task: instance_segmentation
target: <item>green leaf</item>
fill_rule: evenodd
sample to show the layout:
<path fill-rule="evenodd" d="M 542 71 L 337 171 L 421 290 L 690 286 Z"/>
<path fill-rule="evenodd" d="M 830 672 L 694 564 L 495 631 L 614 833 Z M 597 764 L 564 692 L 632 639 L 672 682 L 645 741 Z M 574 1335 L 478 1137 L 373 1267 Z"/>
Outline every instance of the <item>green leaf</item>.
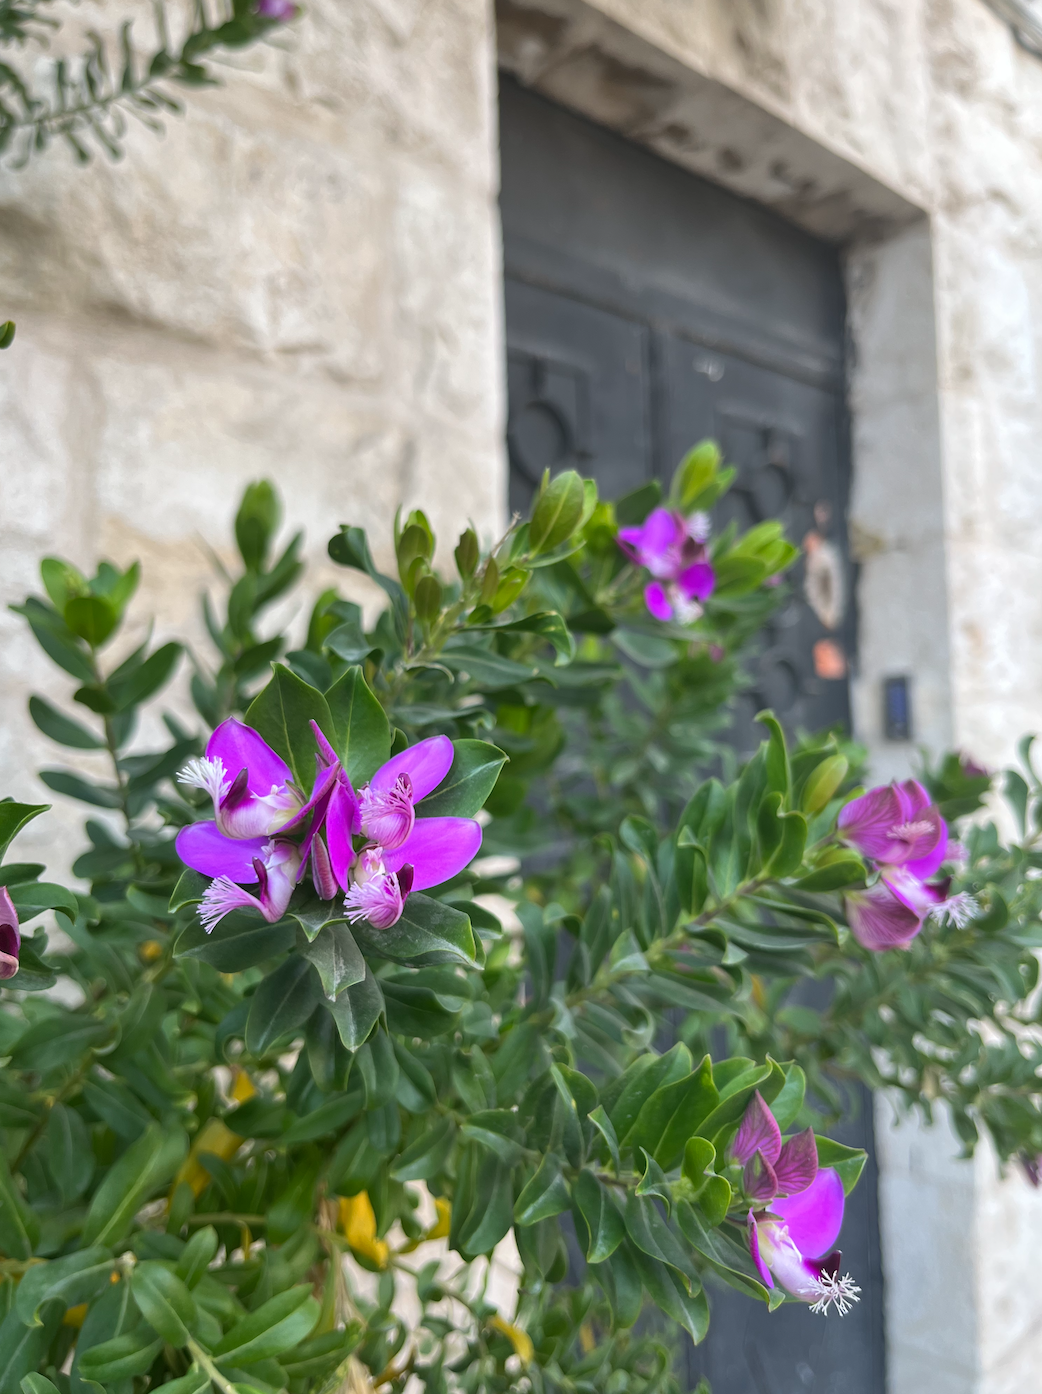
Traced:
<path fill-rule="evenodd" d="M 460 1228 L 458 1246 L 464 1256 L 475 1258 L 490 1253 L 511 1228 L 513 1193 L 510 1168 L 494 1156 L 487 1156 L 478 1166 L 473 1205 L 466 1221 Z"/>
<path fill-rule="evenodd" d="M 606 1089 L 603 1102 L 618 1137 L 624 1140 L 635 1122 L 644 1104 L 658 1088 L 689 1076 L 692 1070 L 692 1057 L 686 1045 L 680 1042 L 665 1055 L 658 1057 L 646 1055 L 635 1061 L 613 1085 Z"/>
<path fill-rule="evenodd" d="M 145 1320 L 162 1339 L 175 1348 L 184 1347 L 189 1341 L 191 1329 L 197 1320 L 197 1308 L 191 1293 L 183 1281 L 159 1261 L 143 1261 L 136 1266 L 131 1275 L 131 1286 L 134 1298 Z"/>
<path fill-rule="evenodd" d="M 191 869 L 186 869 L 181 874 L 170 897 L 168 908 L 172 914 L 187 906 L 200 903 L 210 883 L 210 879 Z"/>
<path fill-rule="evenodd" d="M 77 722 L 64 715 L 42 698 L 34 695 L 29 698 L 29 710 L 31 718 L 38 729 L 51 739 L 65 746 L 80 749 L 104 749 L 104 742 Z"/>
<path fill-rule="evenodd" d="M 672 1211 L 673 1199 L 672 1190 L 663 1170 L 655 1160 L 641 1147 L 640 1152 L 643 1168 L 643 1175 L 635 1190 L 636 1196 L 646 1196 L 658 1198 L 665 1204 L 667 1215 Z"/>
<path fill-rule="evenodd" d="M 708 1303 L 699 1283 L 688 1284 L 680 1273 L 670 1266 L 652 1257 L 635 1245 L 633 1252 L 642 1283 L 654 1303 L 670 1318 L 686 1330 L 696 1345 L 704 1338 L 709 1326 L 709 1312 Z"/>
<path fill-rule="evenodd" d="M 300 954 L 292 954 L 265 978 L 254 993 L 246 1028 L 246 1047 L 255 1056 L 263 1056 L 282 1038 L 302 1027 L 320 1000 L 321 990 L 317 974 L 309 960 Z"/>
<path fill-rule="evenodd" d="M 328 739 L 334 730 L 329 706 L 323 694 L 305 682 L 284 665 L 274 664 L 272 679 L 251 704 L 244 719 L 289 765 L 299 788 L 307 794 L 315 783 L 317 746 L 309 722 L 313 719 Z"/>
<path fill-rule="evenodd" d="M 142 1136 L 125 1151 L 112 1166 L 94 1195 L 84 1223 L 82 1238 L 84 1244 L 114 1246 L 126 1235 L 137 1212 L 154 1191 L 171 1179 L 187 1152 L 187 1138 L 181 1128 L 151 1124 Z"/>
<path fill-rule="evenodd" d="M 110 1040 L 114 1028 L 111 1024 L 83 1015 L 71 1014 L 46 1017 L 36 1022 L 20 1036 L 12 1051 L 11 1062 L 15 1069 L 31 1069 L 44 1074 L 56 1067 L 71 1064 L 92 1048 Z"/>
<path fill-rule="evenodd" d="M 481 810 L 494 787 L 508 756 L 492 744 L 475 740 L 459 740 L 453 742 L 454 756 L 450 770 L 440 785 L 418 805 L 417 813 L 420 817 L 445 816 L 472 818 Z"/>
<path fill-rule="evenodd" d="M 623 1145 L 637 1150 L 642 1147 L 667 1171 L 679 1163 L 687 1141 L 719 1104 L 719 1095 L 713 1081 L 712 1062 L 707 1054 L 695 1072 L 683 1079 L 659 1088 L 644 1103 L 632 1128 L 623 1138 Z"/>
<path fill-rule="evenodd" d="M 195 1287 L 216 1255 L 219 1247 L 219 1239 L 216 1230 L 211 1224 L 196 1231 L 187 1242 L 181 1255 L 177 1262 L 176 1273 L 189 1290 Z"/>
<path fill-rule="evenodd" d="M 582 519 L 585 497 L 583 479 L 574 471 L 565 471 L 558 475 L 541 491 L 534 508 L 528 534 L 529 549 L 533 555 L 550 552 L 570 538 Z"/>
<path fill-rule="evenodd" d="M 346 922 L 342 920 L 336 920 L 326 925 L 315 940 L 302 949 L 302 956 L 309 960 L 318 972 L 324 994 L 330 1000 L 335 1000 L 341 990 L 364 980 L 366 969 L 365 961 Z"/>
<path fill-rule="evenodd" d="M 728 1212 L 732 1198 L 732 1190 L 730 1184 L 726 1178 L 714 1175 L 708 1179 L 698 1198 L 698 1203 L 710 1226 L 715 1227 L 722 1223 Z"/>
<path fill-rule="evenodd" d="M 614 1128 L 603 1106 L 599 1104 L 588 1114 L 589 1120 L 600 1133 L 606 1142 L 615 1172 L 618 1177 L 621 1170 L 619 1144 Z"/>
<path fill-rule="evenodd" d="M 74 596 L 64 607 L 63 617 L 71 632 L 94 648 L 100 647 L 111 635 L 119 622 L 119 615 L 115 607 L 105 598 L 93 595 Z"/>
<path fill-rule="evenodd" d="M 557 656 L 554 663 L 559 666 L 570 663 L 574 658 L 576 650 L 575 641 L 568 624 L 560 613 L 552 610 L 533 614 L 503 624 L 469 625 L 469 629 L 495 633 L 514 632 L 531 633 L 547 640 L 554 646 Z"/>
<path fill-rule="evenodd" d="M 111 676 L 106 685 L 108 692 L 117 711 L 122 712 L 144 701 L 158 691 L 171 677 L 183 652 L 183 646 L 176 642 L 170 642 L 155 651 L 143 662 L 130 668 L 126 673 L 119 672 Z"/>
<path fill-rule="evenodd" d="M 284 1133 L 280 1135 L 281 1145 L 288 1146 L 319 1139 L 338 1132 L 361 1111 L 362 1104 L 359 1092 L 353 1089 L 350 1093 L 337 1095 L 299 1119 Z"/>
<path fill-rule="evenodd" d="M 769 1297 L 768 1291 L 760 1280 L 745 1246 L 740 1246 L 727 1234 L 715 1227 L 707 1228 L 697 1209 L 684 1201 L 678 1205 L 677 1216 L 681 1231 L 696 1251 L 708 1260 L 713 1269 L 731 1285 L 749 1296 L 766 1303 Z"/>
<path fill-rule="evenodd" d="M 82 1379 L 96 1384 L 110 1386 L 148 1372 L 162 1348 L 163 1341 L 155 1337 L 149 1327 L 140 1327 L 133 1331 L 122 1334 L 94 1346 L 78 1357 L 77 1366 Z"/>
<path fill-rule="evenodd" d="M 360 666 L 353 666 L 347 670 L 325 694 L 332 724 L 331 741 L 354 788 L 365 783 L 390 756 L 391 734 L 387 716 L 379 702 L 366 683 Z"/>
<path fill-rule="evenodd" d="M 515 1223 L 522 1226 L 529 1226 L 562 1213 L 571 1207 L 571 1198 L 568 1185 L 562 1173 L 560 1160 L 554 1153 L 548 1153 L 542 1159 L 534 1175 L 524 1187 L 517 1198 L 513 1212 Z"/>
<path fill-rule="evenodd" d="M 278 495 L 270 482 L 265 479 L 251 483 L 245 490 L 234 523 L 236 541 L 245 566 L 249 569 L 257 571 L 263 567 L 281 520 L 281 508 Z"/>
<path fill-rule="evenodd" d="M 694 1136 L 689 1139 L 685 1147 L 681 1173 L 697 1191 L 705 1184 L 707 1170 L 715 1163 L 716 1153 L 714 1145 L 704 1138 Z"/>
<path fill-rule="evenodd" d="M 823 893 L 861 884 L 865 881 L 867 874 L 865 863 L 852 852 L 831 859 L 811 872 L 792 883 L 794 888 L 802 892 L 815 893 Z"/>
<path fill-rule="evenodd" d="M 614 1328 L 624 1330 L 633 1326 L 640 1315 L 643 1303 L 643 1289 L 632 1246 L 624 1242 L 605 1263 L 596 1267 L 595 1276 L 605 1290 L 614 1318 Z"/>
<path fill-rule="evenodd" d="M 213 1357 L 223 1365 L 246 1365 L 275 1357 L 291 1349 L 310 1334 L 317 1321 L 321 1310 L 317 1301 L 312 1297 L 310 1285 L 299 1285 L 275 1295 L 234 1325 L 213 1348 Z"/>
<path fill-rule="evenodd" d="M 22 1394 L 61 1394 L 51 1380 L 38 1373 L 30 1373 L 22 1378 L 21 1383 Z"/>
<path fill-rule="evenodd" d="M 24 921 L 44 909 L 61 909 L 74 921 L 79 912 L 79 906 L 75 895 L 65 887 L 55 883 L 39 882 L 30 882 L 10 887 L 10 894 L 20 918 Z"/>
<path fill-rule="evenodd" d="M 470 968 L 478 962 L 478 951 L 469 917 L 450 906 L 418 893 L 412 893 L 407 897 L 402 915 L 396 924 L 385 930 L 373 930 L 365 920 L 356 924 L 353 931 L 356 939 L 364 952 L 411 966 L 458 965 Z"/>
<path fill-rule="evenodd" d="M 763 1087 L 778 1066 L 771 1064 L 761 1066 L 749 1064 L 720 1088 L 721 1102 L 700 1123 L 696 1130 L 698 1135 L 713 1140 L 728 1127 L 737 1124 L 754 1092 L 760 1088 L 767 1103 L 774 1096 L 769 1090 Z"/>
<path fill-rule="evenodd" d="M 583 1169 L 572 1186 L 573 1211 L 577 1217 L 576 1231 L 588 1263 L 602 1262 L 614 1252 L 625 1237 L 625 1225 L 621 1214 L 609 1190 L 589 1170 Z"/>
<path fill-rule="evenodd" d="M 49 1113 L 44 1134 L 44 1154 L 48 1168 L 65 1203 L 70 1204 L 81 1196 L 91 1181 L 96 1167 L 90 1135 L 79 1113 L 74 1109 L 62 1103 L 55 1103 Z"/>
<path fill-rule="evenodd" d="M 825 759 L 811 772 L 804 785 L 800 800 L 803 811 L 809 814 L 816 814 L 824 809 L 841 786 L 849 771 L 849 763 L 846 757 L 836 754 Z"/>
<path fill-rule="evenodd" d="M 234 973 L 264 962 L 293 948 L 296 942 L 296 924 L 288 918 L 271 925 L 255 910 L 232 911 L 220 921 L 209 935 L 197 919 L 192 920 L 177 939 L 174 948 L 175 957 L 202 960 L 221 972 Z"/>
<path fill-rule="evenodd" d="M 481 691 L 494 691 L 526 684 L 539 676 L 539 668 L 533 664 L 526 664 L 502 657 L 493 650 L 467 645 L 455 645 L 450 649 L 443 650 L 439 661 L 459 676 L 465 676 Z"/>
<path fill-rule="evenodd" d="M 47 1301 L 60 1300 L 68 1307 L 88 1302 L 104 1290 L 109 1283 L 114 1266 L 111 1251 L 98 1245 L 76 1251 L 63 1257 L 31 1267 L 20 1282 L 15 1301 L 15 1307 L 25 1324 L 31 1326 L 41 1325 L 40 1310 Z"/>
<path fill-rule="evenodd" d="M 700 501 L 717 476 L 722 460 L 720 449 L 715 441 L 705 440 L 692 448 L 682 460 L 675 471 L 671 488 L 671 498 L 681 513 L 687 514 L 701 506 Z"/>
<path fill-rule="evenodd" d="M 0 1251 L 12 1259 L 25 1261 L 31 1257 L 39 1235 L 39 1220 L 35 1213 L 28 1205 L 12 1178 L 6 1158 L 0 1152 Z"/>
<path fill-rule="evenodd" d="M 97 807 L 116 809 L 121 807 L 122 800 L 118 791 L 114 788 L 91 783 L 67 770 L 40 770 L 39 776 L 42 782 L 53 791 Z"/>
<path fill-rule="evenodd" d="M 523 1150 L 518 1140 L 518 1126 L 515 1114 L 507 1109 L 489 1109 L 470 1114 L 461 1125 L 461 1134 L 467 1141 L 476 1142 L 493 1153 L 509 1166 L 513 1166 L 522 1158 Z"/>
<path fill-rule="evenodd" d="M 790 812 L 781 816 L 782 834 L 780 845 L 772 857 L 768 870 L 771 876 L 780 878 L 791 875 L 797 871 L 802 863 L 807 840 L 808 826 L 806 816 L 799 812 Z"/>
<path fill-rule="evenodd" d="M 16 1311 L 10 1310 L 0 1326 L 0 1394 L 20 1394 L 22 1379 L 41 1365 L 65 1311 L 60 1301 L 47 1306 L 44 1312 L 42 1326 L 26 1327 Z"/>
<path fill-rule="evenodd" d="M 8 847 L 14 838 L 31 820 L 49 810 L 52 805 L 32 805 L 17 803 L 4 799 L 0 804 L 0 860 L 5 855 Z"/>
<path fill-rule="evenodd" d="M 828 1138 L 815 1135 L 815 1139 L 817 1147 L 819 1168 L 829 1168 L 837 1171 L 843 1184 L 845 1194 L 850 1195 L 859 1180 L 867 1160 L 867 1153 L 861 1149 L 851 1148 Z"/>
<path fill-rule="evenodd" d="M 384 1000 L 380 985 L 367 966 L 365 978 L 360 982 L 344 989 L 333 1003 L 324 998 L 324 1004 L 333 1016 L 343 1045 L 349 1050 L 357 1050 L 369 1036 L 384 1010 Z"/>
<path fill-rule="evenodd" d="M 429 1179 L 442 1170 L 455 1142 L 457 1131 L 453 1120 L 447 1116 L 438 1119 L 413 1143 L 401 1154 L 391 1171 L 391 1178 L 401 1182 Z"/>
<path fill-rule="evenodd" d="M 766 786 L 769 791 L 781 793 L 783 800 L 788 798 L 791 785 L 791 776 L 787 746 L 784 733 L 779 722 L 771 710 L 760 711 L 755 720 L 768 728 L 769 734 L 765 758 Z"/>
<path fill-rule="evenodd" d="M 805 1095 L 806 1081 L 804 1072 L 797 1064 L 792 1064 L 787 1067 L 785 1083 L 782 1089 L 771 1103 L 771 1110 L 783 1134 L 795 1120 L 802 1109 Z"/>
<path fill-rule="evenodd" d="M 56 664 L 81 682 L 92 683 L 95 678 L 94 668 L 89 656 L 81 647 L 59 614 L 50 607 L 30 597 L 23 606 L 11 606 L 12 610 L 26 618 L 35 637 L 45 652 Z"/>

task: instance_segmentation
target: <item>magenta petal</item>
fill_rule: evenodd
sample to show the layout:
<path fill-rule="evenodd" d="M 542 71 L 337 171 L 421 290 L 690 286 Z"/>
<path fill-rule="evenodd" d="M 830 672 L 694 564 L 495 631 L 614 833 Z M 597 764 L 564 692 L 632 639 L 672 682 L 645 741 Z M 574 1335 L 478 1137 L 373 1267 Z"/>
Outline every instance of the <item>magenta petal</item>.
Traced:
<path fill-rule="evenodd" d="M 480 849 L 482 837 L 481 826 L 475 820 L 456 818 L 429 818 L 417 820 L 409 837 L 399 848 L 384 853 L 384 863 L 388 871 L 395 872 L 410 863 L 414 869 L 413 891 L 422 891 L 450 880 L 466 867 Z"/>
<path fill-rule="evenodd" d="M 922 919 L 929 915 L 945 898 L 945 890 L 926 885 L 917 878 L 907 866 L 885 867 L 882 874 L 882 881 L 897 900 L 909 910 Z"/>
<path fill-rule="evenodd" d="M 813 1128 L 808 1128 L 785 1144 L 774 1167 L 777 1183 L 777 1193 L 783 1196 L 793 1196 L 806 1190 L 815 1180 L 818 1170 L 817 1148 Z"/>
<path fill-rule="evenodd" d="M 761 1152 L 757 1151 L 746 1163 L 743 1172 L 743 1188 L 750 1199 L 763 1202 L 772 1200 L 779 1190 L 778 1182 L 774 1169 Z"/>
<path fill-rule="evenodd" d="M 907 947 L 922 928 L 922 917 L 899 900 L 883 881 L 862 891 L 850 892 L 845 899 L 847 918 L 854 937 L 864 948 L 876 952 Z"/>
<path fill-rule="evenodd" d="M 640 546 L 644 552 L 652 556 L 662 556 L 681 543 L 684 539 L 684 531 L 682 521 L 669 510 L 660 507 L 652 511 L 643 524 Z"/>
<path fill-rule="evenodd" d="M 769 1289 L 773 1289 L 775 1285 L 771 1272 L 761 1257 L 757 1224 L 752 1210 L 749 1210 L 747 1223 L 750 1252 L 754 1264 L 764 1285 Z"/>
<path fill-rule="evenodd" d="M 685 596 L 703 602 L 712 594 L 715 587 L 715 573 L 712 566 L 704 562 L 694 564 L 683 571 L 678 579 L 678 583 Z"/>
<path fill-rule="evenodd" d="M 950 846 L 948 825 L 938 816 L 939 833 L 937 844 L 933 851 L 923 857 L 905 862 L 905 868 L 922 882 L 934 875 L 943 863 L 950 858 L 949 848 Z"/>
<path fill-rule="evenodd" d="M 243 767 L 248 771 L 248 789 L 255 794 L 267 795 L 273 786 L 283 786 L 292 780 L 292 771 L 256 731 L 233 718 L 229 718 L 214 731 L 207 744 L 206 755 L 208 759 L 220 759 L 229 778 L 234 779 Z"/>
<path fill-rule="evenodd" d="M 664 622 L 673 619 L 673 608 L 662 585 L 656 581 L 645 586 L 644 597 L 647 608 L 654 618 Z"/>
<path fill-rule="evenodd" d="M 892 784 L 875 788 L 844 806 L 837 819 L 838 827 L 844 838 L 865 855 L 886 861 L 895 841 L 891 835 L 893 827 L 909 820 L 909 803 Z"/>
<path fill-rule="evenodd" d="M 309 723 L 315 740 L 319 750 L 319 756 L 320 762 L 328 766 L 338 764 L 338 758 L 335 751 L 316 722 L 312 719 Z"/>
<path fill-rule="evenodd" d="M 310 851 L 311 857 L 312 880 L 316 891 L 322 900 L 331 900 L 336 896 L 338 889 L 337 879 L 333 871 L 329 854 L 323 838 L 319 836 L 313 840 Z M 302 860 L 301 871 L 305 864 Z"/>
<path fill-rule="evenodd" d="M 435 736 L 422 741 L 393 757 L 378 770 L 371 781 L 372 790 L 382 792 L 392 789 L 400 774 L 407 773 L 411 781 L 413 801 L 417 802 L 435 789 L 450 771 L 454 756 L 452 741 L 447 736 Z"/>
<path fill-rule="evenodd" d="M 831 1168 L 819 1170 L 813 1183 L 802 1193 L 772 1202 L 771 1210 L 786 1222 L 790 1238 L 802 1255 L 808 1258 L 818 1258 L 829 1253 L 834 1246 L 842 1226 L 845 1203 L 843 1186 L 837 1171 Z"/>
<path fill-rule="evenodd" d="M 270 839 L 266 837 L 235 839 L 224 836 L 212 820 L 189 825 L 178 833 L 175 844 L 178 855 L 183 863 L 193 870 L 210 877 L 224 877 L 235 883 L 252 884 L 258 880 L 253 863 L 256 858 L 260 858 Z"/>
<path fill-rule="evenodd" d="M 0 980 L 11 978 L 18 972 L 21 939 L 18 916 L 8 890 L 0 887 Z"/>
<path fill-rule="evenodd" d="M 731 1146 L 731 1154 L 736 1161 L 743 1164 L 750 1160 L 759 1151 L 766 1161 L 772 1164 L 777 1160 L 782 1148 L 780 1128 L 758 1090 L 747 1107 L 740 1126 Z"/>
<path fill-rule="evenodd" d="M 330 796 L 325 817 L 325 832 L 331 867 L 340 887 L 346 891 L 349 885 L 351 868 L 355 859 L 351 833 L 357 831 L 358 815 L 358 800 L 345 776 L 340 776 Z"/>

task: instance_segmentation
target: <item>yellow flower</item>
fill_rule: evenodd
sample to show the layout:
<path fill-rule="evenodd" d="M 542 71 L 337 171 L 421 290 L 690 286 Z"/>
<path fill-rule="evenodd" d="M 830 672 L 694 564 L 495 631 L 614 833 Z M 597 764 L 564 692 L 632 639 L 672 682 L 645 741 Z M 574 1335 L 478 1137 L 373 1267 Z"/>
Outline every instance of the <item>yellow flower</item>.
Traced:
<path fill-rule="evenodd" d="M 164 951 L 163 946 L 159 941 L 153 940 L 149 940 L 142 943 L 139 947 L 139 954 L 143 962 L 150 963 L 161 957 Z"/>
<path fill-rule="evenodd" d="M 524 1364 L 530 1364 L 534 1356 L 534 1348 L 532 1340 L 524 1330 L 506 1321 L 498 1314 L 490 1320 L 489 1325 L 507 1337 Z"/>
<path fill-rule="evenodd" d="M 364 1191 L 355 1196 L 339 1198 L 338 1226 L 353 1250 L 381 1268 L 386 1267 L 389 1255 L 389 1248 L 386 1242 L 377 1238 L 377 1229 L 374 1211 L 368 1194 Z"/>
<path fill-rule="evenodd" d="M 231 1131 L 220 1119 L 210 1118 L 200 1131 L 188 1155 L 174 1179 L 171 1194 L 181 1182 L 187 1182 L 197 1198 L 210 1183 L 210 1176 L 198 1159 L 200 1152 L 214 1154 L 227 1162 L 236 1154 L 244 1139 Z"/>
<path fill-rule="evenodd" d="M 432 1240 L 448 1236 L 450 1232 L 451 1216 L 451 1204 L 445 1197 L 436 1197 L 435 1202 L 438 1217 L 435 1223 L 425 1236 L 425 1240 Z"/>
<path fill-rule="evenodd" d="M 241 1067 L 236 1066 L 230 1096 L 237 1103 L 243 1103 L 256 1095 L 257 1090 L 249 1076 Z"/>

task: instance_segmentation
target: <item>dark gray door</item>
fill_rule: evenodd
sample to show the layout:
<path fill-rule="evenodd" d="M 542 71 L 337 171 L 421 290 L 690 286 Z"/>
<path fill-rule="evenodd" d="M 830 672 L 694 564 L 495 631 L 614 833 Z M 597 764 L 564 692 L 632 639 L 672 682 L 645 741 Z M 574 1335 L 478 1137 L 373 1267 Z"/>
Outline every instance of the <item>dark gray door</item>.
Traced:
<path fill-rule="evenodd" d="M 806 552 L 793 577 L 792 598 L 772 626 L 753 666 L 754 687 L 732 730 L 740 750 L 754 745 L 753 713 L 770 705 L 791 730 L 849 721 L 847 666 L 854 636 L 845 520 L 848 488 L 847 434 L 843 392 L 845 304 L 837 252 L 782 221 L 502 78 L 500 103 L 512 506 L 524 509 L 545 467 L 555 471 L 572 465 L 597 479 L 606 497 L 616 496 L 655 476 L 666 482 L 684 451 L 701 438 L 715 436 L 739 471 L 737 486 L 721 508 L 717 523 L 779 517 Z M 708 1342 L 684 1356 L 690 1388 L 706 1373 L 716 1394 L 883 1394 L 882 1290 L 873 1165 L 848 1210 L 841 1243 L 864 1291 L 861 1305 L 842 1322 L 790 1307 L 770 1315 L 734 1294 L 718 1294 Z M 872 1149 L 872 1123 L 866 1095 L 844 1139 Z"/>

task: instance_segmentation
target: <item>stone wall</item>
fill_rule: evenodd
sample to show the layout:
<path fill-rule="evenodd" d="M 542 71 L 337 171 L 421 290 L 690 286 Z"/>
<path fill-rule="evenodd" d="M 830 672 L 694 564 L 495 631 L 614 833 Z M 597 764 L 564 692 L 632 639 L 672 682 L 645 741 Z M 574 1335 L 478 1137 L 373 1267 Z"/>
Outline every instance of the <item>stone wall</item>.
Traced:
<path fill-rule="evenodd" d="M 84 170 L 61 148 L 0 175 L 0 304 L 19 321 L 16 345 L 0 362 L 0 593 L 4 605 L 36 587 L 38 557 L 56 551 L 86 566 L 101 555 L 144 562 L 145 580 L 137 611 L 158 614 L 158 633 L 197 631 L 197 597 L 213 570 L 204 544 L 226 548 L 236 499 L 247 480 L 269 475 L 283 491 L 288 525 L 307 528 L 309 558 L 322 570 L 325 542 L 340 521 L 364 523 L 385 552 L 395 507 L 423 505 L 444 539 L 466 510 L 484 532 L 496 527 L 504 510 L 500 280 L 496 203 L 495 76 L 492 19 L 486 0 L 386 0 L 362 4 L 311 0 L 306 21 L 239 59 L 221 88 L 189 94 L 187 115 L 167 121 L 163 138 L 132 127 L 122 163 L 99 156 Z M 25 693 L 54 679 L 17 618 L 0 609 L 3 792 L 30 799 L 47 796 L 30 772 L 56 754 L 25 715 Z M 131 6 L 110 1 L 77 7 L 76 23 L 110 32 Z M 64 860 L 51 820 L 26 833 L 20 846 Z M 148 5 L 141 5 L 137 25 L 148 33 Z"/>

